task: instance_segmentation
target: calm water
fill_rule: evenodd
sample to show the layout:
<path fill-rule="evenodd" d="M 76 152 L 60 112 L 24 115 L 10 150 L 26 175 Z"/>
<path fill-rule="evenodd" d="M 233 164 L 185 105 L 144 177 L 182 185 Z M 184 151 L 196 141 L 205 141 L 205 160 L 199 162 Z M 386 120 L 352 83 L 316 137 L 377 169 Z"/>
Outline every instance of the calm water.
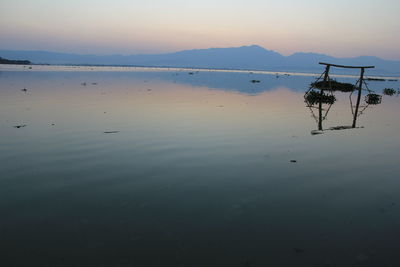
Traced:
<path fill-rule="evenodd" d="M 108 68 L 60 67 L 26 68 L 0 66 L 0 266 L 400 266 L 400 140 L 400 98 L 384 96 L 380 105 L 368 106 L 357 121 L 358 128 L 335 131 L 330 127 L 351 125 L 352 119 L 348 93 L 336 93 L 337 100 L 323 122 L 324 134 L 311 135 L 318 127 L 317 109 L 306 107 L 303 96 L 314 76 L 280 75 L 262 73 Z M 386 87 L 399 88 L 400 82 L 370 82 L 369 87 L 379 93 Z M 355 78 L 340 78 L 354 84 Z M 254 79 L 262 82 L 250 83 Z"/>

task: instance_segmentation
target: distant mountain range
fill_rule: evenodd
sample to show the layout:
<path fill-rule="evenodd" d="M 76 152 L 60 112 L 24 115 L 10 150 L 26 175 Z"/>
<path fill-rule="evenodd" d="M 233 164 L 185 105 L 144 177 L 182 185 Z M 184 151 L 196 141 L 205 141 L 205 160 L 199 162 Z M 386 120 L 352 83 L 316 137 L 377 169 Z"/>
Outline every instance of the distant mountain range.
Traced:
<path fill-rule="evenodd" d="M 43 51 L 22 51 L 0 50 L 0 56 L 4 58 L 16 60 L 28 60 L 35 64 L 60 64 L 83 65 L 113 65 L 136 66 L 179 67 L 204 68 L 250 70 L 285 71 L 308 72 L 320 72 L 324 68 L 317 63 L 321 61 L 345 65 L 373 65 L 377 67 L 372 70 L 368 70 L 368 74 L 373 75 L 400 75 L 400 61 L 394 61 L 386 60 L 375 57 L 366 56 L 350 58 L 336 58 L 328 55 L 312 53 L 296 53 L 290 56 L 284 56 L 274 51 L 268 50 L 256 45 L 229 48 L 218 48 L 187 50 L 173 53 L 144 55 L 85 55 L 66 53 L 62 53 Z M 349 73 L 349 70 L 338 70 L 334 73 Z"/>

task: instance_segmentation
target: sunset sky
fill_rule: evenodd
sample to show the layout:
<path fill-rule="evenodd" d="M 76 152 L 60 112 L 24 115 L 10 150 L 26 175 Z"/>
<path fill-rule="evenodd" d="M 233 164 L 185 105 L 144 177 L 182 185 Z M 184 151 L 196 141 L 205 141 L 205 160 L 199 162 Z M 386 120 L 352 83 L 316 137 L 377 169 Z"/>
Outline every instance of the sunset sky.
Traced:
<path fill-rule="evenodd" d="M 262 0 L 171 0 L 167 1 L 159 0 L 57 0 L 0 0 L 0 49 L 29 50 L 45 50 L 65 52 L 100 54 L 123 54 L 162 53 L 196 48 L 227 47 L 256 44 L 286 55 L 301 51 L 323 53 L 341 57 L 367 55 L 400 60 L 400 0 L 305 0 L 301 1 L 287 0 L 274 1 Z"/>

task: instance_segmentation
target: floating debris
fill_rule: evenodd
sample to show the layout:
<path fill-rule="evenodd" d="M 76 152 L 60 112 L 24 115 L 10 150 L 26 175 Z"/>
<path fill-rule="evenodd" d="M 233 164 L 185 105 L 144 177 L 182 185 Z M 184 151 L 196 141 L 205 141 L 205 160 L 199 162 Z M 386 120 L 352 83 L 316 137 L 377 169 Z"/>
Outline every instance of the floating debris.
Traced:
<path fill-rule="evenodd" d="M 382 98 L 382 96 L 377 94 L 371 93 L 365 96 L 365 102 L 370 105 L 376 105 L 381 104 Z"/>
<path fill-rule="evenodd" d="M 331 80 L 327 81 L 322 81 L 311 83 L 311 87 L 323 90 L 337 91 L 346 92 L 351 92 L 355 90 L 356 88 L 357 87 L 353 84 L 349 83 L 345 83 L 339 82 L 335 80 Z"/>
<path fill-rule="evenodd" d="M 384 89 L 383 90 L 383 94 L 388 96 L 392 96 L 396 94 L 397 92 L 395 89 L 391 88 L 386 88 Z"/>
<path fill-rule="evenodd" d="M 28 126 L 25 124 L 20 125 L 12 126 L 15 128 L 22 128 Z"/>
<path fill-rule="evenodd" d="M 20 90 L 24 92 L 25 92 L 26 94 L 27 90 L 28 89 L 24 88 Z"/>
<path fill-rule="evenodd" d="M 297 163 L 297 160 L 290 160 L 291 163 Z"/>
<path fill-rule="evenodd" d="M 262 81 L 258 80 L 251 80 L 251 83 L 260 83 Z"/>
<path fill-rule="evenodd" d="M 385 79 L 379 78 L 366 78 L 367 81 L 387 81 Z"/>
<path fill-rule="evenodd" d="M 187 73 L 190 75 L 191 75 L 195 74 L 192 72 Z"/>
<path fill-rule="evenodd" d="M 333 127 L 330 127 L 329 130 L 342 130 L 349 129 L 353 129 L 353 127 L 351 126 L 337 126 Z"/>
<path fill-rule="evenodd" d="M 119 131 L 106 131 L 102 133 L 106 134 L 113 134 L 121 132 Z"/>
<path fill-rule="evenodd" d="M 299 253 L 303 253 L 306 251 L 304 249 L 298 248 L 293 248 L 294 252 Z"/>
<path fill-rule="evenodd" d="M 311 133 L 311 135 L 319 135 L 325 133 L 323 131 L 319 130 L 312 130 Z"/>
<path fill-rule="evenodd" d="M 326 104 L 334 104 L 336 101 L 336 97 L 333 95 L 328 95 L 324 93 L 319 92 L 312 90 L 311 91 L 307 93 L 308 94 L 304 96 L 305 100 L 305 102 L 311 106 L 321 102 L 321 103 Z"/>

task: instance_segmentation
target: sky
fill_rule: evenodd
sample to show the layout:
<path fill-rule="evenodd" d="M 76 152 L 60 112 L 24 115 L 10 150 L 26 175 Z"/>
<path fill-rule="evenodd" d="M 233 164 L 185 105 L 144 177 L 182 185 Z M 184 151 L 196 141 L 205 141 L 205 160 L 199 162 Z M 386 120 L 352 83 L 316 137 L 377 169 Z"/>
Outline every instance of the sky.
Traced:
<path fill-rule="evenodd" d="M 137 0 L 0 0 L 0 49 L 21 50 L 44 50 L 85 54 L 127 54 L 160 53 L 215 47 L 232 47 L 255 44 L 288 56 L 296 52 L 311 52 L 328 54 L 336 57 L 375 56 L 387 59 L 400 60 L 400 0 L 281 0 L 277 1 L 259 0 Z"/>

